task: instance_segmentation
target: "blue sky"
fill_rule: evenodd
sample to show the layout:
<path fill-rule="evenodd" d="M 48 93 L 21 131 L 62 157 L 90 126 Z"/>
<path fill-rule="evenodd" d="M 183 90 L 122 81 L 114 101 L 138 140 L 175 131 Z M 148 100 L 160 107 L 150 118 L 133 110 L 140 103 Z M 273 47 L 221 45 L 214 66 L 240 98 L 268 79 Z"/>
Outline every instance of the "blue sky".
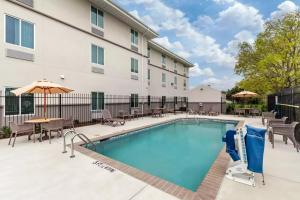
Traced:
<path fill-rule="evenodd" d="M 155 41 L 195 64 L 195 66 L 190 73 L 190 86 L 194 87 L 201 84 L 210 84 L 219 89 L 225 90 L 234 86 L 241 78 L 234 74 L 234 65 L 237 52 L 237 47 L 240 42 L 245 41 L 252 43 L 255 39 L 256 35 L 263 30 L 263 25 L 265 21 L 282 16 L 283 14 L 294 11 L 299 9 L 300 0 L 289 1 L 279 0 L 113 0 L 118 4 L 158 32 L 161 35 Z"/>

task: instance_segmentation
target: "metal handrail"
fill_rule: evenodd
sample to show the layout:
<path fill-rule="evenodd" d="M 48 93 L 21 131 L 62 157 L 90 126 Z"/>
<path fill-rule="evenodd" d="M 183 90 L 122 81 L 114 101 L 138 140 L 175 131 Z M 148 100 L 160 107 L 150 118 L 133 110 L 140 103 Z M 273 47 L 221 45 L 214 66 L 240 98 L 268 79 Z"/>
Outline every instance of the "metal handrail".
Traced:
<path fill-rule="evenodd" d="M 92 142 L 87 136 L 82 133 L 74 133 L 76 134 L 72 137 L 71 142 L 71 154 L 70 158 L 74 158 L 75 157 L 74 152 L 74 140 L 77 136 L 78 137 L 86 144 L 92 144 L 95 150 L 96 150 L 96 146 L 95 143 Z"/>
<path fill-rule="evenodd" d="M 66 136 L 72 133 L 72 134 L 76 134 L 75 130 L 71 130 L 69 131 L 64 134 L 63 141 L 63 152 L 61 153 L 67 153 L 66 146 Z"/>

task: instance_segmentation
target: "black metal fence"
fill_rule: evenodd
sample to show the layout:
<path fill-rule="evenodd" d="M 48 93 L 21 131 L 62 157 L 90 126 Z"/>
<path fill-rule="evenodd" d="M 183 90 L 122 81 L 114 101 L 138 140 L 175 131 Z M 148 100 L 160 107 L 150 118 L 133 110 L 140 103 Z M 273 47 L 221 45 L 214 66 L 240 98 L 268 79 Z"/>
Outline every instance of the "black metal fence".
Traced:
<path fill-rule="evenodd" d="M 300 86 L 298 87 L 287 89 L 285 89 L 279 92 L 272 94 L 268 96 L 268 109 L 269 111 L 274 110 L 279 114 L 276 116 L 280 118 L 284 116 L 288 117 L 288 121 L 290 122 L 295 121 L 299 121 L 300 123 Z"/>
<path fill-rule="evenodd" d="M 107 109 L 110 111 L 113 117 L 119 117 L 121 112 L 131 114 L 136 110 L 137 110 L 144 115 L 150 115 L 153 108 L 158 108 L 163 107 L 169 110 L 186 110 L 188 106 L 188 101 L 187 97 L 170 97 L 138 96 L 136 93 L 130 96 L 110 95 L 104 95 L 103 93 L 81 94 L 75 94 L 47 95 L 45 99 L 43 95 L 38 94 L 32 95 L 33 94 L 28 94 L 17 97 L 10 93 L 5 96 L 0 96 L 0 128 L 4 126 L 8 126 L 10 121 L 14 121 L 18 123 L 21 123 L 34 117 L 61 118 L 67 119 L 72 118 L 77 126 L 95 123 L 102 120 L 102 110 Z M 44 110 L 44 105 L 46 105 L 46 109 Z"/>

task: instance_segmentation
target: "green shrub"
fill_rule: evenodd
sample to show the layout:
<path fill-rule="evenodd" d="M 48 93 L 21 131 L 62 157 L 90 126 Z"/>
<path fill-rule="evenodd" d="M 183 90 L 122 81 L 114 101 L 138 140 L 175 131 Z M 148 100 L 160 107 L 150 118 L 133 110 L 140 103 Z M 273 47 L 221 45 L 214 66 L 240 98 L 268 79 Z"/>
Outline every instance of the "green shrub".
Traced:
<path fill-rule="evenodd" d="M 10 136 L 12 132 L 10 127 L 6 126 L 5 126 L 1 128 L 1 132 L 2 131 L 5 138 L 10 137 Z"/>

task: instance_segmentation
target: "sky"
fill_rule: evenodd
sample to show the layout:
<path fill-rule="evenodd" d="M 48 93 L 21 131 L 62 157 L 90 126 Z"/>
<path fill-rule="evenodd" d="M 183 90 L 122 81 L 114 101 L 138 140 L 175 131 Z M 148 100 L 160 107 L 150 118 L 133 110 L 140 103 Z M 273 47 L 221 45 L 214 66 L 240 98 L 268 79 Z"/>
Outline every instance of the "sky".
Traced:
<path fill-rule="evenodd" d="M 221 90 L 226 90 L 232 87 L 243 78 L 234 74 L 234 68 L 239 43 L 245 41 L 250 43 L 254 42 L 257 34 L 263 30 L 265 22 L 271 19 L 277 18 L 288 12 L 292 12 L 299 9 L 300 4 L 300 0 L 289 1 L 279 0 L 112 0 L 116 3 L 159 33 L 160 36 L 154 40 L 169 49 L 193 63 L 196 66 L 190 70 L 190 88 L 194 87 L 198 85 L 209 84 Z"/>

